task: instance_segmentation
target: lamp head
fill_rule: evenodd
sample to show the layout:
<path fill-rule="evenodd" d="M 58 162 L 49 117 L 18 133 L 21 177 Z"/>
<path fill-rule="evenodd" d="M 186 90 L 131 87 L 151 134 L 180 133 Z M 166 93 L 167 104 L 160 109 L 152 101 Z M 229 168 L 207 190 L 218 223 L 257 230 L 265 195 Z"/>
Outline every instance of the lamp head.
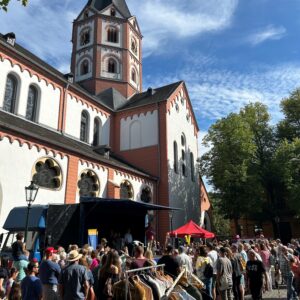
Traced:
<path fill-rule="evenodd" d="M 30 185 L 26 187 L 25 186 L 26 201 L 29 206 L 35 201 L 39 188 L 36 184 L 35 185 L 33 181 L 31 181 Z"/>

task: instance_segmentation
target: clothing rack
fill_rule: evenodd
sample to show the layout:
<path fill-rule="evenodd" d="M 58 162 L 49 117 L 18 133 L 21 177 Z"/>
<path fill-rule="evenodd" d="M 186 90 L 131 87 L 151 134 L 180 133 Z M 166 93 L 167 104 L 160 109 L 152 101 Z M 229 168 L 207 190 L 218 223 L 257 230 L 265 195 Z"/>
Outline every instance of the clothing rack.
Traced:
<path fill-rule="evenodd" d="M 139 268 L 126 271 L 125 272 L 125 283 L 126 281 L 125 288 L 125 300 L 127 300 L 128 292 L 128 286 L 129 278 L 128 274 L 131 273 L 132 273 L 148 270 L 153 269 L 164 268 L 165 264 L 159 264 L 161 265 L 156 265 L 152 266 Z"/>
<path fill-rule="evenodd" d="M 168 297 L 169 297 L 169 296 L 174 289 L 181 278 L 185 273 L 186 275 L 187 270 L 185 269 L 183 270 L 182 270 L 180 274 L 179 274 L 174 282 L 170 288 L 166 291 L 165 296 Z"/>

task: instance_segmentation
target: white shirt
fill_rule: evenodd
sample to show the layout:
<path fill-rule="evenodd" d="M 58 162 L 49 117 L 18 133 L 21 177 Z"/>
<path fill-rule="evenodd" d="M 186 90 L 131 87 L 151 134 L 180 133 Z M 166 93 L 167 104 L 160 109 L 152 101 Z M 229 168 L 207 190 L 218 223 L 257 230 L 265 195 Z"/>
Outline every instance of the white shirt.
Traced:
<path fill-rule="evenodd" d="M 178 259 L 179 259 L 180 266 L 186 266 L 188 271 L 191 273 L 193 273 L 192 259 L 185 253 L 180 253 L 182 254 L 178 255 Z"/>
<path fill-rule="evenodd" d="M 209 256 L 212 262 L 213 272 L 213 274 L 217 274 L 217 266 L 218 254 L 216 250 L 210 250 L 212 251 L 208 252 L 208 258 Z"/>

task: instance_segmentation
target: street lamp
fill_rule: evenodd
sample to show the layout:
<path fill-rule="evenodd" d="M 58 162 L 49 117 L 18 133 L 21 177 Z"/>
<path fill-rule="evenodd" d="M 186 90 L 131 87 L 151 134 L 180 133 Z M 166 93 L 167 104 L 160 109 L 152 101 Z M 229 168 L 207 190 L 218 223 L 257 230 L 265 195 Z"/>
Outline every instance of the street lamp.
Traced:
<path fill-rule="evenodd" d="M 39 188 L 37 185 L 36 186 L 32 180 L 30 184 L 28 187 L 25 187 L 26 200 L 27 204 L 27 214 L 26 219 L 25 232 L 24 241 L 26 244 L 27 239 L 28 227 L 29 215 L 32 203 L 35 201 Z"/>

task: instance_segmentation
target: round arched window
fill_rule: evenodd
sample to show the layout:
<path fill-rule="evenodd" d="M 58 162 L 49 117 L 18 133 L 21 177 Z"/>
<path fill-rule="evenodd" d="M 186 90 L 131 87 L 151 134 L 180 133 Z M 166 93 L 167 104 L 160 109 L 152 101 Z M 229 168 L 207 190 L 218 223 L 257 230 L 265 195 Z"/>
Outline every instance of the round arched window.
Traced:
<path fill-rule="evenodd" d="M 120 198 L 123 199 L 133 199 L 133 195 L 134 196 L 132 184 L 127 180 L 126 180 L 122 182 L 120 186 Z"/>
<path fill-rule="evenodd" d="M 100 189 L 100 182 L 98 177 L 94 171 L 90 170 L 86 170 L 81 173 L 81 174 L 77 184 L 79 190 L 79 194 L 80 196 L 91 197 L 96 197 L 99 195 Z"/>
<path fill-rule="evenodd" d="M 150 187 L 147 186 L 143 188 L 141 194 L 141 201 L 146 202 L 144 203 L 148 203 L 151 202 L 152 198 L 152 195 Z"/>
<path fill-rule="evenodd" d="M 53 189 L 58 189 L 61 187 L 62 179 L 62 173 L 61 169 L 59 165 L 54 159 L 50 158 L 46 157 L 48 158 L 42 158 L 37 161 L 34 166 L 33 171 L 32 179 L 34 183 L 40 187 L 44 188 Z"/>

